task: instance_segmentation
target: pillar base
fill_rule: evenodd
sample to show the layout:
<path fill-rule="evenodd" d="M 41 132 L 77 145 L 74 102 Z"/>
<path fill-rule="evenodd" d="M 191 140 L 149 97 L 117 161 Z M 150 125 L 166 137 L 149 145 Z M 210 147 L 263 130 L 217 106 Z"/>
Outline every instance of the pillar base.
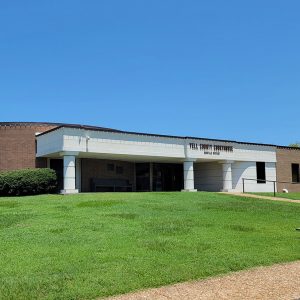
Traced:
<path fill-rule="evenodd" d="M 220 192 L 229 192 L 233 193 L 234 192 L 238 192 L 234 189 L 221 189 Z"/>
<path fill-rule="evenodd" d="M 65 190 L 61 190 L 60 193 L 61 194 L 75 194 L 79 193 L 79 190 L 77 189 L 63 189 Z"/>
<path fill-rule="evenodd" d="M 197 192 L 197 189 L 182 189 L 181 192 Z"/>

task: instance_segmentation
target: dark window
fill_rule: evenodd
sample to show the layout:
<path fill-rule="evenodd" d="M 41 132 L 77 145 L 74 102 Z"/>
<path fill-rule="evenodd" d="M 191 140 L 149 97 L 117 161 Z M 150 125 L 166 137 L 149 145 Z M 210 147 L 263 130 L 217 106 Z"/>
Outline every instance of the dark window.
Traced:
<path fill-rule="evenodd" d="M 115 167 L 114 168 L 114 164 L 107 164 L 107 171 L 114 171 Z"/>
<path fill-rule="evenodd" d="M 266 173 L 265 162 L 258 162 L 256 163 L 257 177 L 257 183 L 261 184 L 266 183 Z"/>
<path fill-rule="evenodd" d="M 136 190 L 139 191 L 150 191 L 150 164 L 148 163 L 136 163 Z"/>
<path fill-rule="evenodd" d="M 116 173 L 119 174 L 123 174 L 123 167 L 121 166 L 116 166 Z"/>
<path fill-rule="evenodd" d="M 183 169 L 182 164 L 157 163 L 153 163 L 153 191 L 179 191 L 183 189 Z"/>
<path fill-rule="evenodd" d="M 292 182 L 297 183 L 299 183 L 300 182 L 299 173 L 299 164 L 292 164 Z"/>
<path fill-rule="evenodd" d="M 63 189 L 63 168 L 64 170 L 63 163 L 63 159 L 50 159 L 50 168 L 54 170 L 56 172 L 58 185 L 57 192 L 58 192 Z"/>

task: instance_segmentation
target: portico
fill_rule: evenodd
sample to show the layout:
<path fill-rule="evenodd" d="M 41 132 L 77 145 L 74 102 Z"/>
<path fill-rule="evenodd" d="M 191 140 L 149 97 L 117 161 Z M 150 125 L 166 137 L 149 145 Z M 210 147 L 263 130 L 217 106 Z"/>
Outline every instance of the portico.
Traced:
<path fill-rule="evenodd" d="M 65 194 L 92 191 L 104 191 L 103 185 L 107 185 L 107 191 L 110 185 L 118 186 L 118 190 L 127 189 L 125 190 L 140 191 L 181 190 L 186 192 L 205 191 L 242 191 L 242 178 L 256 178 L 256 161 L 263 161 L 266 165 L 266 173 L 269 179 L 276 179 L 276 155 L 272 146 L 241 143 L 229 141 L 211 140 L 196 138 L 168 136 L 118 131 L 112 131 L 79 126 L 69 126 L 65 125 L 43 133 L 37 136 L 37 157 L 45 157 L 49 159 L 63 159 L 63 188 L 61 192 Z M 261 191 L 267 191 L 272 188 L 268 183 L 262 184 L 254 182 L 250 189 Z"/>

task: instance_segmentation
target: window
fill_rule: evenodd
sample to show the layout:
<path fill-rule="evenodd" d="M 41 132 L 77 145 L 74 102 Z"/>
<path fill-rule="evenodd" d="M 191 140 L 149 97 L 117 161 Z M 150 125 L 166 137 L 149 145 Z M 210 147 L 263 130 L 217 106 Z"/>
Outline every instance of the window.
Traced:
<path fill-rule="evenodd" d="M 107 171 L 114 171 L 115 167 L 114 169 L 114 164 L 107 164 Z"/>
<path fill-rule="evenodd" d="M 150 191 L 150 163 L 137 163 L 135 164 L 136 172 L 136 190 L 139 191 Z"/>
<path fill-rule="evenodd" d="M 116 173 L 119 174 L 123 174 L 123 167 L 121 166 L 117 166 L 116 169 Z"/>
<path fill-rule="evenodd" d="M 292 182 L 294 183 L 298 183 L 300 182 L 299 169 L 299 164 L 292 164 Z"/>
<path fill-rule="evenodd" d="M 262 184 L 266 183 L 266 173 L 265 162 L 257 162 L 256 164 L 257 178 L 257 182 L 258 184 Z"/>

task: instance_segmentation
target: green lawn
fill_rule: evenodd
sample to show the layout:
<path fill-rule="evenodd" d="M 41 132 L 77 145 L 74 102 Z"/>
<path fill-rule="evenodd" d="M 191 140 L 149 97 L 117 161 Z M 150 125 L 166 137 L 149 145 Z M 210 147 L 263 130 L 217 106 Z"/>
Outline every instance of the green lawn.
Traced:
<path fill-rule="evenodd" d="M 82 194 L 70 196 L 50 195 L 16 198 L 0 198 L 0 299 L 88 299 L 122 293 L 139 289 L 206 277 L 256 266 L 300 259 L 300 233 L 294 230 L 300 226 L 300 205 L 211 193 L 108 193 L 104 194 Z"/>
<path fill-rule="evenodd" d="M 287 199 L 300 200 L 300 194 L 299 192 L 297 193 L 276 193 L 276 197 L 287 198 Z M 274 193 L 272 192 L 268 193 L 269 192 L 265 193 L 254 193 L 256 194 L 265 196 L 269 196 L 273 197 L 274 195 Z"/>

